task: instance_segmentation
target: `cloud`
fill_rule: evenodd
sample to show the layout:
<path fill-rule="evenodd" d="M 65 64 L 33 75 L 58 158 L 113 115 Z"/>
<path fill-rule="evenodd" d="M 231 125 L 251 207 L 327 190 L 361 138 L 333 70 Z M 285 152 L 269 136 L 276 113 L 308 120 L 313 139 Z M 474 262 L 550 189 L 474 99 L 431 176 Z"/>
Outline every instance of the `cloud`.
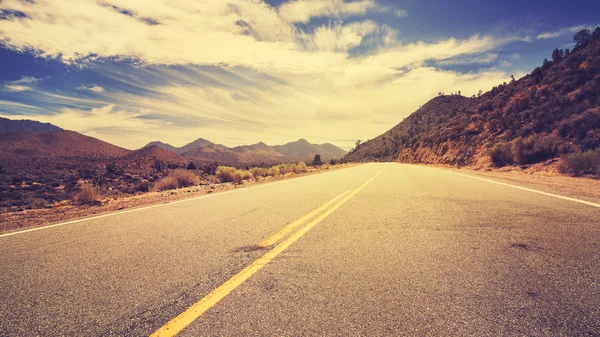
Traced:
<path fill-rule="evenodd" d="M 18 85 L 10 84 L 8 84 L 4 86 L 6 90 L 13 92 L 19 92 L 28 91 L 32 90 L 32 88 L 28 86 Z"/>
<path fill-rule="evenodd" d="M 94 85 L 90 86 L 81 86 L 76 89 L 83 90 L 85 90 L 90 91 L 96 93 L 101 93 L 105 92 L 105 89 L 102 87 L 97 85 Z"/>
<path fill-rule="evenodd" d="M 6 81 L 4 85 L 5 90 L 12 92 L 19 92 L 30 91 L 34 89 L 29 85 L 34 85 L 40 81 L 42 80 L 37 78 L 26 76 L 25 76 L 21 78 L 21 79 L 13 81 Z"/>
<path fill-rule="evenodd" d="M 589 29 L 592 30 L 597 26 L 576 25 L 578 26 L 573 26 L 564 28 L 556 31 L 550 32 L 545 32 L 540 34 L 535 37 L 539 40 L 546 39 L 551 39 L 561 37 L 567 35 L 573 34 L 585 29 Z"/>
<path fill-rule="evenodd" d="M 408 12 L 405 10 L 399 9 L 401 10 L 396 10 L 394 13 L 395 16 L 400 17 L 404 17 L 408 16 Z"/>
<path fill-rule="evenodd" d="M 154 138 L 181 145 L 199 137 L 219 142 L 235 136 L 237 145 L 261 140 L 271 144 L 283 143 L 304 136 L 314 142 L 326 142 L 332 139 L 368 139 L 384 132 L 439 92 L 463 92 L 466 96 L 508 80 L 508 74 L 496 69 L 467 74 L 428 67 L 428 61 L 449 62 L 488 62 L 501 46 L 525 39 L 517 37 L 501 38 L 477 35 L 464 39 L 404 42 L 399 32 L 390 27 L 372 20 L 342 20 L 383 10 L 375 1 L 297 0 L 274 7 L 258 0 L 234 0 L 224 1 L 130 0 L 121 4 L 114 0 L 94 1 L 40 0 L 34 1 L 2 0 L 0 9 L 23 12 L 26 16 L 0 20 L 0 39 L 5 48 L 20 51 L 32 51 L 41 57 L 54 57 L 68 64 L 80 63 L 114 82 L 134 89 L 122 92 L 101 82 L 111 95 L 96 95 L 91 99 L 76 92 L 72 94 L 36 89 L 32 105 L 50 107 L 52 114 L 24 107 L 18 112 L 25 118 L 39 119 L 104 139 L 129 148 L 138 148 Z M 76 89 L 102 94 L 104 88 L 95 83 L 88 83 Z M 330 19 L 327 24 L 303 24 L 317 17 Z M 110 58 L 111 62 L 95 62 L 95 58 Z M 142 67 L 119 61 L 132 60 Z M 399 9 L 385 9 L 398 16 Z M 8 112 L 9 107 L 0 105 L 0 111 Z"/>
<path fill-rule="evenodd" d="M 458 58 L 454 58 L 438 61 L 437 64 L 442 65 L 460 65 L 481 64 L 489 64 L 493 63 L 498 60 L 499 55 L 495 53 L 486 53 L 488 54 Z"/>
<path fill-rule="evenodd" d="M 318 17 L 329 17 L 338 19 L 358 15 L 364 15 L 370 10 L 378 9 L 376 2 L 371 0 L 362 0 L 351 2 L 346 2 L 342 0 L 294 0 L 283 4 L 279 8 L 279 14 L 286 20 L 290 22 L 300 22 L 305 23 L 309 22 L 311 18 Z"/>

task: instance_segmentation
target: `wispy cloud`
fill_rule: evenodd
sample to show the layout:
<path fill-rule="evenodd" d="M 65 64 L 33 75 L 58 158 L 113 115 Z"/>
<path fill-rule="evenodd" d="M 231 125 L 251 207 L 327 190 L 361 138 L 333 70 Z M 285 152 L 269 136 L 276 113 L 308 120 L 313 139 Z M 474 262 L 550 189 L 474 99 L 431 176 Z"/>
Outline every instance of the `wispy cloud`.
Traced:
<path fill-rule="evenodd" d="M 34 90 L 32 86 L 42 80 L 37 78 L 26 76 L 18 80 L 12 81 L 6 81 L 4 84 L 4 89 L 11 92 L 21 92 Z"/>
<path fill-rule="evenodd" d="M 485 64 L 489 64 L 493 63 L 498 60 L 499 55 L 495 53 L 486 53 L 488 54 L 481 55 L 471 56 L 459 58 L 454 58 L 443 60 L 438 61 L 437 64 L 442 65 L 462 65 Z"/>
<path fill-rule="evenodd" d="M 94 85 L 90 86 L 81 86 L 76 89 L 90 91 L 96 93 L 101 93 L 105 92 L 105 89 L 102 87 L 97 85 Z"/>
<path fill-rule="evenodd" d="M 469 95 L 507 80 L 509 74 L 494 69 L 466 74 L 429 67 L 427 61 L 471 63 L 491 63 L 496 56 L 496 50 L 510 43 L 525 40 L 518 37 L 501 38 L 477 35 L 464 39 L 454 38 L 406 43 L 398 31 L 384 24 L 360 17 L 371 12 L 381 13 L 382 6 L 374 1 L 300 0 L 273 7 L 261 1 L 230 0 L 222 1 L 131 0 L 118 5 L 115 0 L 70 2 L 66 0 L 36 1 L 2 0 L 0 8 L 25 13 L 25 17 L 0 20 L 0 41 L 7 48 L 19 51 L 33 51 L 40 57 L 57 57 L 65 63 L 81 63 L 111 80 L 136 90 L 117 91 L 101 82 L 86 83 L 76 89 L 94 92 L 93 98 L 77 93 L 71 94 L 35 88 L 35 105 L 60 106 L 50 114 L 34 110 L 19 113 L 25 117 L 56 123 L 62 127 L 88 133 L 130 148 L 139 147 L 156 137 L 179 145 L 198 137 L 216 140 L 230 139 L 233 133 L 240 143 L 263 141 L 274 144 L 301 137 L 317 142 L 348 138 L 350 134 L 362 139 L 370 138 L 384 131 L 440 91 L 450 92 L 459 90 Z M 93 62 L 97 58 L 116 60 L 131 59 L 144 66 L 119 66 L 119 62 Z M 314 18 L 328 18 L 328 24 L 316 23 L 307 28 L 305 24 Z M 404 17 L 407 13 L 398 8 L 385 8 L 392 14 Z M 127 131 L 140 132 L 137 137 L 130 137 Z"/>
<path fill-rule="evenodd" d="M 28 86 L 19 85 L 11 84 L 7 84 L 3 87 L 7 90 L 13 92 L 19 92 L 28 91 L 32 90 L 32 88 Z"/>
<path fill-rule="evenodd" d="M 585 29 L 593 29 L 597 26 L 576 25 L 576 26 L 567 27 L 556 31 L 549 32 L 545 32 L 540 34 L 535 37 L 539 40 L 542 39 L 551 39 L 561 37 L 567 35 L 571 35 Z"/>

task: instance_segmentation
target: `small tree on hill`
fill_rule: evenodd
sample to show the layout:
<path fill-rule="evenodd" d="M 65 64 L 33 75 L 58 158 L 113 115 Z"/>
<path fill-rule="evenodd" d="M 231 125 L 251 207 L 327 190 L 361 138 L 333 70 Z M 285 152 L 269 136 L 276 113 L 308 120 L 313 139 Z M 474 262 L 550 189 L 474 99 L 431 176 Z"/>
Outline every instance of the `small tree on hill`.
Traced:
<path fill-rule="evenodd" d="M 573 37 L 573 41 L 576 43 L 576 47 L 585 47 L 587 44 L 589 40 L 591 34 L 589 29 L 583 29 L 575 34 Z"/>
<path fill-rule="evenodd" d="M 320 154 L 316 154 L 313 160 L 313 166 L 318 166 L 323 164 L 321 160 L 321 156 Z"/>

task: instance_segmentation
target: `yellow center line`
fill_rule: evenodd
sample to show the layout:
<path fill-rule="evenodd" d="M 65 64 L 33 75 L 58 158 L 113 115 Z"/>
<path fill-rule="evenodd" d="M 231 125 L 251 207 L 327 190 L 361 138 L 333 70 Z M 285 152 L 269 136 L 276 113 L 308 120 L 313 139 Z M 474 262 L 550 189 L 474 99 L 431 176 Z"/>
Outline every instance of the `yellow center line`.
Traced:
<path fill-rule="evenodd" d="M 216 304 L 262 268 L 328 216 L 340 207 L 351 198 L 373 181 L 383 170 L 379 170 L 375 175 L 352 192 L 332 207 L 303 227 L 238 273 L 173 319 L 153 333 L 150 337 L 157 337 L 174 336 L 185 328 L 209 309 Z"/>
<path fill-rule="evenodd" d="M 303 224 L 307 221 L 314 217 L 324 210 L 336 201 L 343 197 L 345 195 L 351 191 L 347 190 L 316 209 L 297 220 L 291 223 L 280 231 L 267 239 L 261 242 L 257 247 L 265 248 L 274 244 L 282 238 L 288 234 L 297 227 Z"/>

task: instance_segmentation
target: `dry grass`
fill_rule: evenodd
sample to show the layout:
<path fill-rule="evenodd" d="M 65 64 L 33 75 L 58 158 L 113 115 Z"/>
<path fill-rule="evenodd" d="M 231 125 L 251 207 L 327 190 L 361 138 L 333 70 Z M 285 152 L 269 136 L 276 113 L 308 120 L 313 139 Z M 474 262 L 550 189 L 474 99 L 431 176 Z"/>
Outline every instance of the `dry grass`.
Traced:
<path fill-rule="evenodd" d="M 197 175 L 190 171 L 183 169 L 177 169 L 172 172 L 166 177 L 158 181 L 154 186 L 152 190 L 155 191 L 162 191 L 175 189 L 183 187 L 194 186 L 200 184 L 200 179 Z"/>
<path fill-rule="evenodd" d="M 177 169 L 175 170 L 169 174 L 169 177 L 172 177 L 176 179 L 178 184 L 178 187 L 186 187 L 198 185 L 200 182 L 200 178 L 194 173 L 188 170 L 184 169 Z"/>
<path fill-rule="evenodd" d="M 174 189 L 178 188 L 178 183 L 176 178 L 169 176 L 166 177 L 160 180 L 153 186 L 152 190 L 155 191 L 162 191 Z"/>
<path fill-rule="evenodd" d="M 75 194 L 74 199 L 77 204 L 84 205 L 90 205 L 98 203 L 98 198 L 99 200 L 100 194 L 98 188 L 88 184 L 81 186 L 80 191 Z"/>

